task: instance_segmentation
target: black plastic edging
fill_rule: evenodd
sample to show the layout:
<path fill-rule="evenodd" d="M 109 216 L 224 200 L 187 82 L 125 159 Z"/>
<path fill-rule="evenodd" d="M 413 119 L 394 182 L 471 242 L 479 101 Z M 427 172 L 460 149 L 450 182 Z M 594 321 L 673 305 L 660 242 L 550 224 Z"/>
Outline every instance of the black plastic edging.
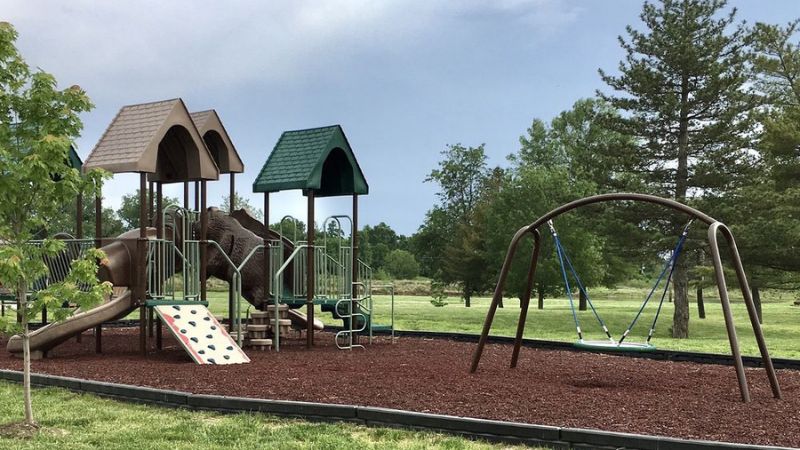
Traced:
<path fill-rule="evenodd" d="M 185 392 L 111 383 L 35 373 L 31 375 L 31 383 L 36 386 L 59 387 L 74 391 L 88 393 L 124 401 L 198 410 L 211 410 L 225 412 L 253 412 L 315 420 L 358 423 L 367 426 L 383 426 L 435 431 L 477 439 L 500 442 L 518 442 L 560 448 L 601 448 L 659 450 L 704 450 L 735 449 L 790 450 L 785 447 L 772 447 L 711 441 L 692 440 L 587 429 L 579 429 L 424 413 L 385 408 L 305 402 L 194 394 Z M 0 380 L 22 382 L 22 372 L 0 369 Z"/>

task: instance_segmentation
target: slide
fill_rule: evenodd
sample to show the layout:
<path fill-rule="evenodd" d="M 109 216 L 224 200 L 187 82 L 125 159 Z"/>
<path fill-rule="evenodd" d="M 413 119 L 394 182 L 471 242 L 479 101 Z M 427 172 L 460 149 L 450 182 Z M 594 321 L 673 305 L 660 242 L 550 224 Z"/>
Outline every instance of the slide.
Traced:
<path fill-rule="evenodd" d="M 86 311 L 79 311 L 70 317 L 62 321 L 49 324 L 31 333 L 30 347 L 33 358 L 40 357 L 47 351 L 74 336 L 105 322 L 119 319 L 126 316 L 135 309 L 131 291 L 129 287 L 133 284 L 131 278 L 132 261 L 135 261 L 136 241 L 139 231 L 133 230 L 121 235 L 110 243 L 101 248 L 106 254 L 107 262 L 100 267 L 98 278 L 102 281 L 110 281 L 113 286 L 113 292 L 102 304 Z M 7 350 L 11 353 L 22 353 L 22 339 L 20 335 L 12 336 L 7 345 Z M 156 234 L 154 228 L 151 233 L 149 229 L 148 234 Z"/>
<path fill-rule="evenodd" d="M 308 320 L 306 314 L 294 309 L 288 309 L 288 317 L 294 325 L 299 327 L 304 330 L 306 329 Z M 314 319 L 313 326 L 315 330 L 320 331 L 324 329 L 324 323 L 317 319 Z"/>

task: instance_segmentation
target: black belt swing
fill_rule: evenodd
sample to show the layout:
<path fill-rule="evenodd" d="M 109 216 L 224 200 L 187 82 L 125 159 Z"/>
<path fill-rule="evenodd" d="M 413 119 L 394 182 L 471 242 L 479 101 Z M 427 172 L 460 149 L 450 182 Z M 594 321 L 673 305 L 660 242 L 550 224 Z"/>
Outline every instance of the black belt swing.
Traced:
<path fill-rule="evenodd" d="M 548 224 L 553 239 L 563 278 L 567 295 L 573 318 L 575 322 L 578 338 L 574 345 L 581 349 L 629 352 L 648 352 L 656 349 L 651 340 L 666 296 L 676 263 L 686 240 L 692 220 L 687 223 L 682 232 L 675 247 L 652 288 L 644 300 L 637 313 L 619 340 L 614 339 L 595 307 L 569 257 L 562 246 L 559 236 L 551 219 Z M 607 336 L 608 340 L 584 340 L 575 306 L 567 269 L 571 273 L 579 290 L 584 296 L 594 316 Z M 662 281 L 667 274 L 657 310 L 645 342 L 636 342 L 626 341 L 626 339 Z"/>

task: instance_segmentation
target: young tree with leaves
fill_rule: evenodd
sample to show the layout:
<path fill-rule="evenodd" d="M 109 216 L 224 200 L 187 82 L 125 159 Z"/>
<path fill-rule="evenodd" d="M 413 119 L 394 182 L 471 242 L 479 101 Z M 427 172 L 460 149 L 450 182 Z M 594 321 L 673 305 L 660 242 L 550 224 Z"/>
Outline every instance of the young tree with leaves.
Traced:
<path fill-rule="evenodd" d="M 139 228 L 140 196 L 139 189 L 134 192 L 122 196 L 120 208 L 116 212 L 118 218 L 115 220 L 121 221 L 122 225 L 123 231 Z M 162 200 L 163 207 L 176 204 L 183 205 L 177 198 L 164 196 Z M 106 216 L 105 211 L 103 211 L 103 220 L 105 225 Z M 94 209 L 92 204 L 91 216 L 94 216 Z M 116 236 L 116 234 L 103 234 L 107 236 Z"/>
<path fill-rule="evenodd" d="M 236 209 L 244 209 L 250 213 L 255 218 L 260 221 L 263 221 L 263 211 L 261 208 L 257 208 L 253 206 L 248 198 L 241 196 L 238 192 L 234 192 L 234 205 Z M 223 198 L 222 206 L 220 206 L 220 210 L 226 212 L 226 213 L 230 211 L 230 196 L 226 194 Z"/>
<path fill-rule="evenodd" d="M 438 164 L 438 168 L 431 171 L 425 182 L 435 182 L 439 187 L 437 208 L 445 216 L 444 228 L 438 229 L 435 238 L 443 241 L 440 247 L 444 252 L 436 256 L 440 258 L 438 269 L 434 275 L 447 282 L 457 282 L 461 285 L 466 307 L 470 307 L 472 295 L 484 289 L 486 273 L 482 250 L 475 247 L 482 245 L 483 236 L 478 236 L 472 228 L 476 224 L 475 215 L 476 209 L 484 191 L 485 183 L 490 174 L 487 164 L 484 145 L 476 147 L 465 147 L 460 144 L 448 146 L 442 153 L 442 159 Z M 420 231 L 425 232 L 425 228 L 435 224 L 426 222 Z"/>
<path fill-rule="evenodd" d="M 640 16 L 644 26 L 642 31 L 629 25 L 626 29 L 628 37 L 618 39 L 627 56 L 619 64 L 619 75 L 599 70 L 602 79 L 616 94 L 597 93 L 613 107 L 624 112 L 622 116 L 611 117 L 606 122 L 611 129 L 636 139 L 635 157 L 628 160 L 627 172 L 639 174 L 652 193 L 685 203 L 698 195 L 719 195 L 740 185 L 751 174 L 752 158 L 749 150 L 753 127 L 750 113 L 757 104 L 757 97 L 748 91 L 749 69 L 748 47 L 750 38 L 744 26 L 736 23 L 736 9 L 726 10 L 725 0 L 665 0 L 655 3 L 646 2 Z M 687 260 L 682 258 L 674 273 L 675 303 L 672 332 L 674 338 L 688 337 Z M 670 234 L 678 234 L 684 218 L 675 219 L 670 226 Z"/>
<path fill-rule="evenodd" d="M 84 176 L 67 164 L 69 148 L 83 126 L 77 114 L 89 110 L 92 106 L 84 91 L 76 85 L 59 91 L 54 77 L 40 70 L 32 72 L 15 46 L 17 32 L 9 23 L 0 23 L 0 174 L 0 283 L 16 292 L 23 346 L 23 383 L 25 424 L 35 426 L 30 393 L 30 345 L 29 320 L 46 307 L 60 318 L 68 312 L 60 306 L 67 299 L 85 309 L 110 292 L 110 286 L 97 284 L 95 259 L 103 256 L 99 250 L 89 251 L 84 258 L 73 261 L 70 276 L 29 297 L 29 285 L 47 275 L 46 259 L 57 257 L 64 248 L 64 243 L 54 239 L 31 242 L 37 232 L 47 228 L 48 221 L 59 214 L 64 205 L 72 204 L 79 191 L 91 195 L 98 192 L 104 174 L 92 171 Z"/>

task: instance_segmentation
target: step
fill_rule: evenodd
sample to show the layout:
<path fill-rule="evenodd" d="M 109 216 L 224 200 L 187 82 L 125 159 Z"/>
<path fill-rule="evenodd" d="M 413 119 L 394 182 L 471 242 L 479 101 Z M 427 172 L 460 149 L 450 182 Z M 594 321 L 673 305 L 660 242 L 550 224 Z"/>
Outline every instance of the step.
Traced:
<path fill-rule="evenodd" d="M 263 319 L 269 317 L 269 313 L 265 311 L 259 311 L 255 310 L 257 311 L 252 311 L 250 314 L 250 318 L 253 319 Z"/>
<path fill-rule="evenodd" d="M 278 306 L 278 311 L 285 311 L 289 309 L 289 306 L 285 304 L 281 304 L 279 305 Z M 275 307 L 275 305 L 274 304 L 270 304 L 266 306 L 266 311 L 274 311 Z"/>
<path fill-rule="evenodd" d="M 248 324 L 247 327 L 247 331 L 250 332 L 263 332 L 267 330 L 268 326 L 269 325 L 263 324 Z"/>

